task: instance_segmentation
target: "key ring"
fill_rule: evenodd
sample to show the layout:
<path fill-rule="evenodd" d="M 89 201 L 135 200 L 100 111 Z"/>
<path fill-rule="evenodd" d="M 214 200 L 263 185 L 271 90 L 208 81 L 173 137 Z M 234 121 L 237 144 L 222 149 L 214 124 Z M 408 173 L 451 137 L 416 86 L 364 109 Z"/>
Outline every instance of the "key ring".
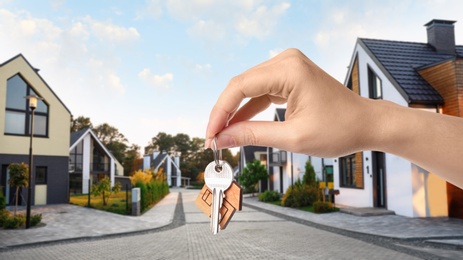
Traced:
<path fill-rule="evenodd" d="M 214 160 L 216 164 L 216 168 L 217 167 L 221 168 L 220 160 L 222 160 L 222 155 L 221 150 L 218 149 L 217 144 L 216 138 L 215 136 L 212 142 L 213 146 L 213 148 Z"/>

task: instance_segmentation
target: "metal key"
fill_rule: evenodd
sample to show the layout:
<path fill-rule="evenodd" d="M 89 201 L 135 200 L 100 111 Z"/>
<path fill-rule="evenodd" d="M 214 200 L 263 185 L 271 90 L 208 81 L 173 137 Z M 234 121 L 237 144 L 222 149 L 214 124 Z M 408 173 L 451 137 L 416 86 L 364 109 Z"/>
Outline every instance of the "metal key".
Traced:
<path fill-rule="evenodd" d="M 229 188 L 232 183 L 233 179 L 233 171 L 231 167 L 227 162 L 220 160 L 214 160 L 213 162 L 209 163 L 205 170 L 204 175 L 205 184 L 211 189 L 212 193 L 211 218 L 211 222 L 210 226 L 211 230 L 214 235 L 218 233 L 220 229 L 220 225 L 219 225 L 221 216 L 219 211 L 222 206 L 224 195 L 225 190 Z"/>

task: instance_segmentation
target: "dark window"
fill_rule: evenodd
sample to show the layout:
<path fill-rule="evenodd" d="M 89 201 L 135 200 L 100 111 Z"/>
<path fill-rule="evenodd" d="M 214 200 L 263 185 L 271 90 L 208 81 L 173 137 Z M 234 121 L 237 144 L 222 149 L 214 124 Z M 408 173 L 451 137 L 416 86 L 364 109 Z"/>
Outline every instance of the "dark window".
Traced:
<path fill-rule="evenodd" d="M 22 78 L 19 74 L 18 74 L 7 80 L 6 108 L 5 115 L 5 134 L 20 135 L 30 135 L 30 126 L 31 114 L 28 101 L 23 97 L 31 95 L 35 95 L 39 96 Z M 48 134 L 48 105 L 42 100 L 38 100 L 36 109 L 34 113 L 34 136 L 46 137 Z"/>
<path fill-rule="evenodd" d="M 382 84 L 381 80 L 369 66 L 368 68 L 368 72 L 369 92 L 369 97 L 373 99 L 381 99 L 383 98 L 382 93 Z"/>
<path fill-rule="evenodd" d="M 83 141 L 81 141 L 71 150 L 69 158 L 69 172 L 72 173 L 80 173 L 82 172 L 82 168 L 83 162 L 82 163 L 83 155 Z"/>
<path fill-rule="evenodd" d="M 35 178 L 35 184 L 47 184 L 47 167 L 39 166 L 36 167 Z"/>
<path fill-rule="evenodd" d="M 362 152 L 354 154 L 339 158 L 340 180 L 340 187 L 357 188 L 363 188 L 363 180 L 362 159 Z"/>

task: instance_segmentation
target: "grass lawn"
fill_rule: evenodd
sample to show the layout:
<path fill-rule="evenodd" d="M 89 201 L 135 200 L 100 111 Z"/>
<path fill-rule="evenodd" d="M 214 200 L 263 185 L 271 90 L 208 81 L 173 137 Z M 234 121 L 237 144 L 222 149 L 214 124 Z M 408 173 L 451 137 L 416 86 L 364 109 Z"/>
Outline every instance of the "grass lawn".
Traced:
<path fill-rule="evenodd" d="M 103 206 L 102 196 L 95 197 L 92 195 L 90 195 L 90 201 L 91 207 L 97 209 L 119 214 L 124 215 L 128 215 L 131 211 L 131 205 L 130 201 L 131 197 L 131 193 L 130 190 L 128 195 L 129 201 L 129 209 L 127 213 L 126 204 L 126 191 L 121 191 L 116 194 L 112 194 L 106 206 Z M 88 194 L 82 195 L 70 195 L 70 203 L 75 205 L 82 206 L 88 206 Z"/>
<path fill-rule="evenodd" d="M 314 211 L 313 210 L 313 206 L 303 206 L 305 207 L 295 208 L 303 211 L 312 212 L 310 213 L 315 213 Z M 267 202 L 274 205 L 281 206 L 281 200 L 277 200 L 279 201 Z M 335 207 L 331 212 L 335 212 L 339 211 L 339 208 Z M 322 213 L 317 213 L 315 214 L 324 214 Z"/>

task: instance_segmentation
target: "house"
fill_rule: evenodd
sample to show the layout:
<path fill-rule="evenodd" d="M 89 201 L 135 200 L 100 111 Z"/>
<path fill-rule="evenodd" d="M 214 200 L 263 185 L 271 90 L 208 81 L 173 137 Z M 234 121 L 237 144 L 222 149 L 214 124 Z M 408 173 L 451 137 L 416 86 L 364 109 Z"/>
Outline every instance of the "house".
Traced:
<path fill-rule="evenodd" d="M 161 154 L 159 151 L 153 151 L 153 153 L 151 154 L 144 155 L 143 166 L 143 170 L 151 170 L 157 172 L 162 168 L 164 173 L 166 174 L 166 178 L 169 186 L 172 187 L 178 187 L 182 186 L 182 181 L 183 179 L 187 180 L 189 186 L 189 178 L 182 178 L 181 174 L 180 165 L 180 154 L 176 152 L 174 156 L 167 154 L 164 150 Z"/>
<path fill-rule="evenodd" d="M 33 154 L 31 205 L 38 205 L 68 203 L 68 189 L 69 177 L 67 173 L 68 169 L 69 147 L 69 124 L 71 120 L 71 114 L 69 110 L 40 75 L 38 70 L 29 63 L 23 55 L 19 54 L 0 65 L 0 159 L 1 173 L 0 184 L 3 188 L 3 192 L 9 205 L 14 204 L 14 189 L 8 185 L 9 174 L 7 168 L 10 163 L 29 163 L 30 133 L 31 114 L 28 101 L 23 97 L 36 94 L 44 100 L 39 100 L 34 115 Z M 18 205 L 26 205 L 27 189 L 22 189 Z"/>
<path fill-rule="evenodd" d="M 463 46 L 455 46 L 454 21 L 442 20 L 433 20 L 426 24 L 428 42 L 424 43 L 368 39 L 357 39 L 345 83 L 349 89 L 366 98 L 389 100 L 403 106 L 433 112 L 463 117 Z M 340 195 L 336 197 L 336 203 L 354 207 L 378 207 L 393 210 L 396 214 L 411 217 L 425 217 L 446 216 L 463 218 L 463 191 L 435 175 L 404 159 L 394 155 L 376 151 L 365 151 L 334 159 L 334 171 L 335 189 L 340 189 Z"/>
<path fill-rule="evenodd" d="M 123 166 L 118 161 L 105 146 L 91 129 L 87 128 L 76 132 L 71 133 L 70 139 L 69 156 L 69 185 L 71 194 L 87 194 L 91 185 L 96 183 L 107 175 L 110 179 L 112 187 L 114 185 L 116 176 L 123 176 L 124 172 Z"/>

